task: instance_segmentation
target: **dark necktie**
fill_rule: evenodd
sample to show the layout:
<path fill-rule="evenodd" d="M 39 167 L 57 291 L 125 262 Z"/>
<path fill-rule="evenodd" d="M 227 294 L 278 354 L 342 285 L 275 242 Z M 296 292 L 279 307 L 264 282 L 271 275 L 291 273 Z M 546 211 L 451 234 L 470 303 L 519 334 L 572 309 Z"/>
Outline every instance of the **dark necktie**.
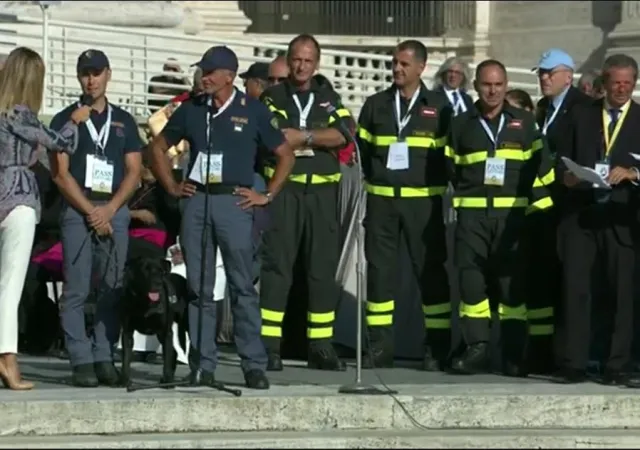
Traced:
<path fill-rule="evenodd" d="M 459 95 L 457 91 L 453 91 L 452 94 L 453 104 L 454 108 L 457 107 L 459 99 Z"/>
<path fill-rule="evenodd" d="M 609 144 L 610 146 L 616 126 L 619 119 L 620 114 L 620 110 L 616 108 L 610 108 L 609 111 L 610 118 L 610 122 L 608 126 Z"/>

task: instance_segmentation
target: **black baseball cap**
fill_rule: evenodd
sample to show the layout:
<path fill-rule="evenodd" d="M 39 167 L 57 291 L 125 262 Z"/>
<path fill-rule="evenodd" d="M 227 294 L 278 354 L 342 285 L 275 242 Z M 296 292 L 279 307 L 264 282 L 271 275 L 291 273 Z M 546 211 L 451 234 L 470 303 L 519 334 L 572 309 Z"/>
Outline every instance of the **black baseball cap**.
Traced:
<path fill-rule="evenodd" d="M 210 72 L 219 69 L 229 70 L 236 73 L 238 69 L 238 60 L 234 51 L 225 46 L 215 46 L 208 49 L 203 55 L 200 61 L 192 65 L 201 68 L 204 73 Z"/>
<path fill-rule="evenodd" d="M 81 53 L 77 61 L 77 72 L 80 73 L 90 70 L 101 71 L 107 68 L 110 68 L 110 63 L 105 53 L 99 50 L 93 49 L 88 49 Z"/>
<path fill-rule="evenodd" d="M 244 80 L 249 79 L 258 79 L 266 81 L 268 80 L 269 64 L 261 62 L 256 62 L 251 65 L 248 70 L 240 74 L 239 77 Z"/>

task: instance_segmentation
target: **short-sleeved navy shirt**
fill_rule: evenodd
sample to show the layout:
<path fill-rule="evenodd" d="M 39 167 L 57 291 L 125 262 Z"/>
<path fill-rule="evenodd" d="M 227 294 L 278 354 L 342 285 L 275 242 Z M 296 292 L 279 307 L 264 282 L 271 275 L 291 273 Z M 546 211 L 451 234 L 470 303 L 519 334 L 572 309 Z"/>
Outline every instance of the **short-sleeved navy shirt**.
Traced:
<path fill-rule="evenodd" d="M 114 167 L 114 175 L 111 195 L 116 192 L 125 176 L 125 154 L 132 152 L 140 152 L 144 144 L 140 137 L 135 119 L 126 111 L 114 105 L 110 105 L 112 109 L 110 130 L 105 152 L 107 159 Z M 79 140 L 77 150 L 70 158 L 70 172 L 80 187 L 84 189 L 87 154 L 96 154 L 96 147 L 90 135 L 86 124 L 80 124 L 79 129 Z M 73 111 L 77 108 L 77 104 L 73 104 L 56 114 L 51 122 L 50 127 L 55 130 L 61 129 L 70 118 Z M 92 111 L 90 118 L 99 134 L 108 116 L 108 107 L 102 112 Z M 104 194 L 94 194 L 87 190 L 88 198 L 104 198 Z"/>
<path fill-rule="evenodd" d="M 263 103 L 236 90 L 235 97 L 230 105 L 220 115 L 213 119 L 212 134 L 212 153 L 222 154 L 222 185 L 253 187 L 254 181 L 254 169 L 259 147 L 263 147 L 272 152 L 285 142 L 284 136 L 273 119 L 273 115 Z M 207 112 L 216 113 L 216 109 L 208 104 L 208 96 L 198 96 L 183 102 L 174 112 L 161 133 L 171 147 L 184 139 L 190 143 L 190 157 L 187 174 L 189 174 L 196 160 L 198 152 L 207 153 Z"/>

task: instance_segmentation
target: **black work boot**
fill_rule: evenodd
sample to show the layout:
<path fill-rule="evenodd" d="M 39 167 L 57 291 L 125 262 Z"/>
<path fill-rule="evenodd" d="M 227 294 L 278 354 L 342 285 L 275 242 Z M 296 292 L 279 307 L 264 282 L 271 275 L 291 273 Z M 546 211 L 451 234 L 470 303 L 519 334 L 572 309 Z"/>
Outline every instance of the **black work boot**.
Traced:
<path fill-rule="evenodd" d="M 320 340 L 313 340 L 309 343 L 308 358 L 308 368 L 317 370 L 338 371 L 342 371 L 346 370 L 346 365 L 338 356 L 330 340 L 326 339 Z"/>
<path fill-rule="evenodd" d="M 394 351 L 393 332 L 391 327 L 372 327 L 368 328 L 369 337 L 369 341 L 362 360 L 362 367 L 366 369 L 379 368 L 392 368 L 394 365 Z"/>
<path fill-rule="evenodd" d="M 425 349 L 425 353 L 423 359 L 422 370 L 429 372 L 435 372 L 443 370 L 444 362 L 443 360 L 440 360 L 435 357 L 430 347 L 427 346 Z"/>
<path fill-rule="evenodd" d="M 268 359 L 267 364 L 267 371 L 283 371 L 283 364 L 282 359 L 280 353 L 273 350 L 267 349 L 267 355 Z"/>
<path fill-rule="evenodd" d="M 72 384 L 77 387 L 98 387 L 99 383 L 98 379 L 94 370 L 94 366 L 91 362 L 87 364 L 82 364 L 74 366 L 72 370 Z"/>
<path fill-rule="evenodd" d="M 490 370 L 490 365 L 489 344 L 485 342 L 478 343 L 475 343 L 468 346 L 462 356 L 453 359 L 452 363 L 451 372 L 458 374 L 469 374 L 488 373 Z"/>
<path fill-rule="evenodd" d="M 528 336 L 528 323 L 524 320 L 502 320 L 500 325 L 501 329 L 502 364 L 503 374 L 510 377 L 519 377 L 523 378 L 528 376 L 528 370 L 525 361 Z"/>

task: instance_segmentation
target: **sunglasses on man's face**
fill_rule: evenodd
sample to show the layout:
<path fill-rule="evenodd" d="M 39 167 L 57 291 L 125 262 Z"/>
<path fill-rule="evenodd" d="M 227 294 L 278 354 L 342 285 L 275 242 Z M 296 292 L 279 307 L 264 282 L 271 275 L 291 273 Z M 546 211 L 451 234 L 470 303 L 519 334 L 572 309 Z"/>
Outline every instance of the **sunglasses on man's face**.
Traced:
<path fill-rule="evenodd" d="M 272 76 L 268 77 L 268 81 L 271 83 L 280 83 L 284 82 L 287 78 L 288 77 L 270 77 Z"/>

